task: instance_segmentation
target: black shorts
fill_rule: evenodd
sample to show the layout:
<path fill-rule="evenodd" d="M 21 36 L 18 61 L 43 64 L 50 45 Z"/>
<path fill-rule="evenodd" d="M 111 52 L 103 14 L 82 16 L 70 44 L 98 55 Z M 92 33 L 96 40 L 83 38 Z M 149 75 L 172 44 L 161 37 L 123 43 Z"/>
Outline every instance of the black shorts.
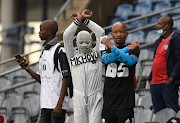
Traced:
<path fill-rule="evenodd" d="M 102 113 L 102 118 L 106 120 L 104 121 L 107 123 L 125 123 L 125 122 L 128 118 L 130 121 L 130 123 L 134 123 L 133 117 L 134 119 L 134 113 L 133 108 L 128 108 L 130 109 L 115 110 L 103 110 Z"/>

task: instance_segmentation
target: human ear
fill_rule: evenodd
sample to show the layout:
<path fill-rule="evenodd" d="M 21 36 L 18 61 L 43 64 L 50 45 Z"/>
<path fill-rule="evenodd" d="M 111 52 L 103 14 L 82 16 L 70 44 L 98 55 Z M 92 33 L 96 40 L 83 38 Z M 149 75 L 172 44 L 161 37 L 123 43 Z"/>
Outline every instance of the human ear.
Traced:
<path fill-rule="evenodd" d="M 48 34 L 52 34 L 52 30 L 48 30 Z"/>

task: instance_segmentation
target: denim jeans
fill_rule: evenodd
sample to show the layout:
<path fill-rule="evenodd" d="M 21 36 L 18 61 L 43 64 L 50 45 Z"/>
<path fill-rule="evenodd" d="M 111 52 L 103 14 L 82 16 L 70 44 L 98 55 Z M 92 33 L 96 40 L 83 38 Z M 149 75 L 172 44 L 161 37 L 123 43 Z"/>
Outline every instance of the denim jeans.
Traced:
<path fill-rule="evenodd" d="M 65 122 L 65 118 L 66 110 L 64 110 L 62 109 L 61 113 L 61 117 L 55 118 L 53 118 L 53 109 L 43 109 L 45 108 L 41 109 L 41 113 L 40 122 L 38 123 L 64 123 Z"/>
<path fill-rule="evenodd" d="M 150 88 L 152 99 L 152 101 L 154 109 L 154 113 L 156 113 L 161 110 L 165 108 L 171 108 L 176 112 L 180 111 L 179 110 L 178 103 L 178 87 L 173 87 L 173 84 L 169 84 L 164 83 L 160 84 L 152 84 L 151 83 Z"/>

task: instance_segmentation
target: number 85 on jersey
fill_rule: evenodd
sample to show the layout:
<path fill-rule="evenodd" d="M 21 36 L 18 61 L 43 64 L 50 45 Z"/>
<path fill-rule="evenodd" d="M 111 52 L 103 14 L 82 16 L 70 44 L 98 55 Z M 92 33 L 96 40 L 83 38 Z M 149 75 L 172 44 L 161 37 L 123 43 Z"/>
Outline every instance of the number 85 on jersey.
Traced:
<path fill-rule="evenodd" d="M 115 78 L 116 76 L 119 77 L 128 77 L 129 75 L 129 69 L 124 63 L 120 63 L 118 67 L 117 63 L 110 63 L 112 64 L 108 64 L 106 72 L 106 77 L 108 77 Z"/>

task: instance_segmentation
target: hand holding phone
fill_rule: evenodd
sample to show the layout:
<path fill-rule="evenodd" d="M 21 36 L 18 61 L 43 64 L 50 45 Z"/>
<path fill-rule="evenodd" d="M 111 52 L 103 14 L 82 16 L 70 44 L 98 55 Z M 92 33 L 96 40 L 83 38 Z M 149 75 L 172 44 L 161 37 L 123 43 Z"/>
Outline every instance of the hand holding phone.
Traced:
<path fill-rule="evenodd" d="M 24 60 L 18 53 L 17 55 L 16 53 L 15 58 L 19 60 L 18 62 L 20 62 Z"/>

